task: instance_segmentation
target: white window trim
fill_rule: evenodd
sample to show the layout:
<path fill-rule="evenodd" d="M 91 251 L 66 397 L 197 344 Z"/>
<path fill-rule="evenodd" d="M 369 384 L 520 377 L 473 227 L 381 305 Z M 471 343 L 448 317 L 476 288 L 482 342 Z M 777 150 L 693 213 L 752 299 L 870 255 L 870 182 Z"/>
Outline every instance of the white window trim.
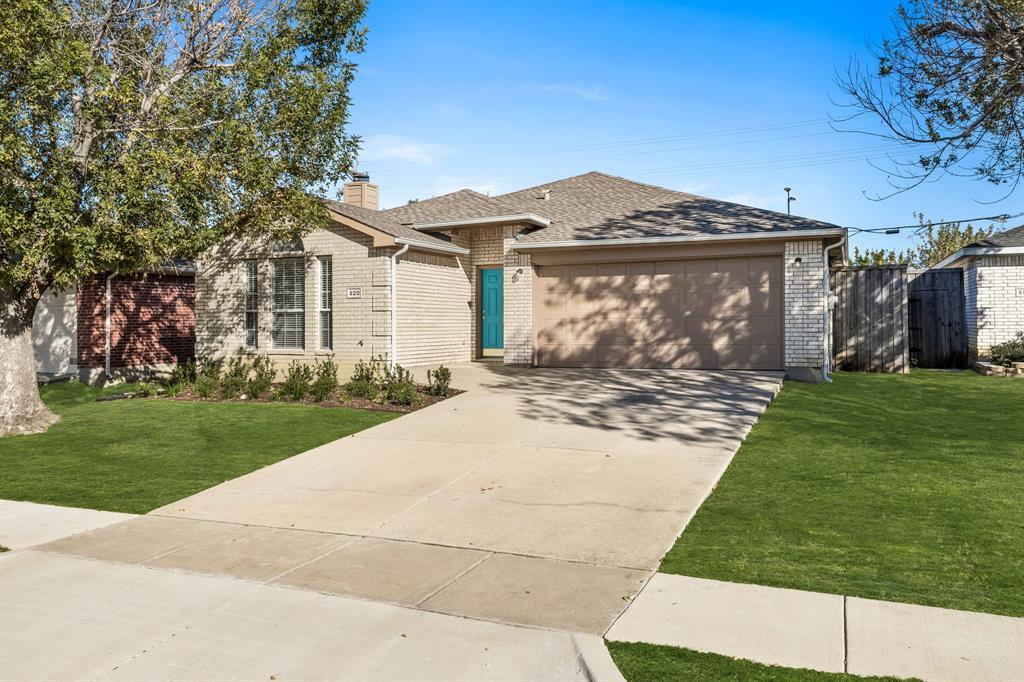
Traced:
<path fill-rule="evenodd" d="M 306 291 L 305 282 L 306 262 L 303 256 L 286 256 L 270 259 L 270 269 L 271 291 L 270 302 L 271 320 L 271 347 L 276 351 L 304 351 L 306 344 L 306 335 L 305 331 L 306 319 Z M 275 284 L 276 276 L 275 269 L 280 261 L 299 261 L 301 265 L 303 285 L 302 307 L 276 309 Z M 302 317 L 302 346 L 279 346 L 274 338 L 274 316 L 278 313 L 300 313 Z"/>
<path fill-rule="evenodd" d="M 244 297 L 243 308 L 245 339 L 244 347 L 248 349 L 256 349 L 260 348 L 259 337 L 260 303 L 259 268 L 259 261 L 254 259 L 244 260 L 245 274 Z M 252 344 L 249 343 L 249 331 L 248 321 L 250 313 L 255 314 L 256 324 Z M 251 295 L 255 303 L 250 309 L 250 267 L 253 271 L 254 290 Z"/>
<path fill-rule="evenodd" d="M 330 256 L 318 256 L 317 261 L 317 325 L 318 329 L 317 340 L 318 349 L 324 351 L 333 350 L 333 291 L 329 292 L 330 296 L 330 307 L 324 307 L 324 293 L 323 289 L 324 281 L 324 266 L 325 262 L 330 264 L 330 280 L 329 285 L 333 290 L 333 263 Z M 329 345 L 325 346 L 323 343 L 323 313 L 329 313 L 330 322 L 329 325 Z"/>

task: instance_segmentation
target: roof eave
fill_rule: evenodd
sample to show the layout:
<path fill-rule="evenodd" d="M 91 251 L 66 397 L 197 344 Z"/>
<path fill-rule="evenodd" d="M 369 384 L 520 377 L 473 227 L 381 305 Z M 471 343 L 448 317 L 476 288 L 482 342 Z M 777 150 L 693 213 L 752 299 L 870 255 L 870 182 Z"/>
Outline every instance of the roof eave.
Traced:
<path fill-rule="evenodd" d="M 527 223 L 542 227 L 550 227 L 551 221 L 533 213 L 514 214 L 464 219 L 413 223 L 409 226 L 421 231 L 428 231 L 480 225 L 503 223 Z"/>
<path fill-rule="evenodd" d="M 969 246 L 961 249 L 929 269 L 939 269 L 948 267 L 960 260 L 968 257 L 992 255 L 1015 255 L 1024 254 L 1024 246 L 1009 247 L 987 246 Z"/>
<path fill-rule="evenodd" d="M 401 237 L 395 237 L 393 242 L 397 245 L 408 245 L 412 248 L 422 250 L 446 254 L 463 255 L 469 255 L 470 249 L 453 245 L 428 243 Z"/>
<path fill-rule="evenodd" d="M 844 237 L 847 233 L 846 228 L 834 228 L 773 231 L 739 234 L 711 234 L 631 238 L 615 238 L 516 243 L 511 246 L 516 250 L 526 250 L 597 247 L 604 246 L 638 246 L 683 243 L 696 243 L 714 241 L 742 241 L 754 239 L 785 239 L 798 236 L 803 238 L 824 237 Z"/>

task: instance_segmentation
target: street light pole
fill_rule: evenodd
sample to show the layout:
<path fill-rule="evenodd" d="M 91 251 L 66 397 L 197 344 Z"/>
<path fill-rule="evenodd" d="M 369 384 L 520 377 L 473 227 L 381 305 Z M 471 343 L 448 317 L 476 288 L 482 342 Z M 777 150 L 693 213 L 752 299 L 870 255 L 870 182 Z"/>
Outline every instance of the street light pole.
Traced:
<path fill-rule="evenodd" d="M 791 203 L 797 199 L 789 194 L 791 193 L 791 187 L 785 187 L 784 190 L 787 195 L 787 215 L 791 214 Z"/>

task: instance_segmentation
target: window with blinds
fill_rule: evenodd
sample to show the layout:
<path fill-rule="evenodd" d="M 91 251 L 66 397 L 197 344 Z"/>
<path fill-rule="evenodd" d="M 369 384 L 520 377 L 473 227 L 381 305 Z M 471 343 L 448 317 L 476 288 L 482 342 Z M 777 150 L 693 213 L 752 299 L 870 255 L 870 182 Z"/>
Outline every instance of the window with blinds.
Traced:
<path fill-rule="evenodd" d="M 333 336 L 332 317 L 332 261 L 330 257 L 322 257 L 318 258 L 319 266 L 319 315 L 320 349 L 331 349 Z"/>
<path fill-rule="evenodd" d="M 257 262 L 253 260 L 245 261 L 246 274 L 245 295 L 245 330 L 246 336 L 245 343 L 248 348 L 258 348 L 258 275 Z"/>
<path fill-rule="evenodd" d="M 272 343 L 275 348 L 304 348 L 304 258 L 287 258 L 271 260 L 272 274 Z"/>

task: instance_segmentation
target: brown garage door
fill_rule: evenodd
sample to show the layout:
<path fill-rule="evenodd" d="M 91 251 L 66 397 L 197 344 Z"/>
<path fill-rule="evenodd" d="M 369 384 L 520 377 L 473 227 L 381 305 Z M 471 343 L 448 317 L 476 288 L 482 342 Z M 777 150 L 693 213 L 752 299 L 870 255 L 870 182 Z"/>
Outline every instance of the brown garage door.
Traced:
<path fill-rule="evenodd" d="M 781 369 L 783 364 L 783 265 L 781 256 L 538 266 L 534 290 L 535 350 L 539 366 L 586 367 Z"/>

